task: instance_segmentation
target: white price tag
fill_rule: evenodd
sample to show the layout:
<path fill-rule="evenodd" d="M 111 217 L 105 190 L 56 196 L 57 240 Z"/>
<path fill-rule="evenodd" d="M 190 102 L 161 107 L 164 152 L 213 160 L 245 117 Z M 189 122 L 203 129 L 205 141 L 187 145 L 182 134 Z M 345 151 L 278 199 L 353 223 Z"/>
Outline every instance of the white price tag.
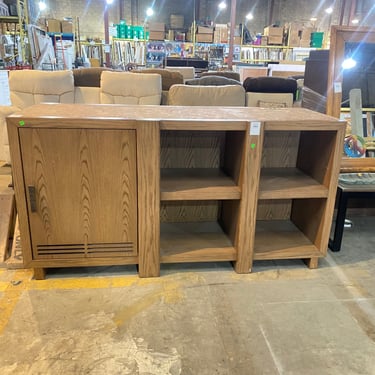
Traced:
<path fill-rule="evenodd" d="M 250 124 L 250 135 L 260 135 L 261 127 L 261 122 L 257 121 L 252 121 Z"/>
<path fill-rule="evenodd" d="M 8 77 L 8 72 L 5 70 L 1 71 L 0 72 L 0 105 L 9 106 L 11 105 L 10 97 L 10 93 Z"/>
<path fill-rule="evenodd" d="M 334 82 L 334 93 L 341 93 L 342 91 L 342 86 L 341 82 Z"/>

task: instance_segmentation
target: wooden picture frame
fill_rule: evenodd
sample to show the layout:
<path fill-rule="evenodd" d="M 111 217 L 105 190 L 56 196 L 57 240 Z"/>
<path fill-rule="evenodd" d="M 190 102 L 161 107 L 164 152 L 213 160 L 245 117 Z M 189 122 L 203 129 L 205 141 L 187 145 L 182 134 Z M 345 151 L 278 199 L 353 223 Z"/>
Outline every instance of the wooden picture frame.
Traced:
<path fill-rule="evenodd" d="M 375 43 L 375 30 L 367 27 L 333 26 L 331 28 L 330 46 L 329 67 L 327 89 L 327 97 L 326 114 L 338 118 L 340 117 L 342 97 L 342 85 L 343 79 L 342 68 L 342 64 L 345 58 L 345 43 L 349 42 L 352 43 Z M 375 172 L 375 158 L 350 158 L 344 157 L 342 161 L 341 168 L 341 172 L 355 172 L 360 171 Z"/>

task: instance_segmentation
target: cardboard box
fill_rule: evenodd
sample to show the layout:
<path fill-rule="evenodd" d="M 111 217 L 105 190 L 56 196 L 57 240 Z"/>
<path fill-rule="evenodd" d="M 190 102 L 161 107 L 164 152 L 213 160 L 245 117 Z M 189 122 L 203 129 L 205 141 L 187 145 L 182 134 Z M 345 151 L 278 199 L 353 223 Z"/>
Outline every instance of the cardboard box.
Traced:
<path fill-rule="evenodd" d="M 261 46 L 265 46 L 268 45 L 268 36 L 262 35 L 260 43 Z"/>
<path fill-rule="evenodd" d="M 288 30 L 289 28 L 289 33 L 297 33 L 297 34 L 302 31 L 303 27 L 303 23 L 299 22 L 291 22 L 289 25 Z"/>
<path fill-rule="evenodd" d="M 196 34 L 196 42 L 201 43 L 212 43 L 213 41 L 213 34 L 210 34 L 205 33 L 201 34 Z"/>
<path fill-rule="evenodd" d="M 100 62 L 98 58 L 89 58 L 91 68 L 92 67 L 100 67 Z"/>
<path fill-rule="evenodd" d="M 165 32 L 163 31 L 156 31 L 150 30 L 149 35 L 149 40 L 164 40 L 165 38 Z"/>
<path fill-rule="evenodd" d="M 300 45 L 300 34 L 299 30 L 295 29 L 291 30 L 290 28 L 288 38 L 288 46 L 293 47 L 299 47 Z"/>
<path fill-rule="evenodd" d="M 197 29 L 197 34 L 213 34 L 214 30 L 213 28 L 209 27 L 202 26 L 198 26 Z"/>
<path fill-rule="evenodd" d="M 149 31 L 162 32 L 164 33 L 165 31 L 165 23 L 151 22 L 149 22 L 148 27 Z M 164 40 L 164 37 L 163 38 Z"/>
<path fill-rule="evenodd" d="M 227 27 L 215 27 L 214 34 L 214 42 L 217 43 L 228 43 L 228 38 L 229 34 L 228 29 Z"/>
<path fill-rule="evenodd" d="M 311 34 L 315 29 L 311 27 L 305 27 L 302 29 L 301 36 L 301 40 L 310 40 L 311 38 Z"/>
<path fill-rule="evenodd" d="M 310 40 L 301 40 L 300 43 L 300 47 L 303 48 L 310 48 Z"/>
<path fill-rule="evenodd" d="M 268 36 L 268 45 L 282 45 L 283 43 L 283 36 Z"/>
<path fill-rule="evenodd" d="M 242 82 L 247 78 L 250 77 L 254 78 L 255 77 L 260 77 L 267 76 L 268 74 L 268 68 L 266 67 L 239 67 L 240 79 L 241 83 Z"/>
<path fill-rule="evenodd" d="M 47 28 L 48 32 L 52 32 L 61 33 L 61 24 L 60 20 L 52 19 L 47 19 Z"/>
<path fill-rule="evenodd" d="M 69 21 L 61 21 L 61 29 L 62 33 L 73 33 L 73 23 Z"/>
<path fill-rule="evenodd" d="M 184 26 L 184 15 L 175 14 L 171 14 L 170 17 L 170 28 L 173 29 L 182 29 Z"/>
<path fill-rule="evenodd" d="M 239 36 L 234 36 L 233 39 L 233 44 L 236 45 L 241 45 L 241 37 Z"/>
<path fill-rule="evenodd" d="M 271 36 L 280 37 L 282 38 L 283 34 L 283 30 L 285 30 L 281 27 L 275 27 L 269 26 L 265 28 L 264 29 L 264 35 L 266 36 L 273 37 Z"/>

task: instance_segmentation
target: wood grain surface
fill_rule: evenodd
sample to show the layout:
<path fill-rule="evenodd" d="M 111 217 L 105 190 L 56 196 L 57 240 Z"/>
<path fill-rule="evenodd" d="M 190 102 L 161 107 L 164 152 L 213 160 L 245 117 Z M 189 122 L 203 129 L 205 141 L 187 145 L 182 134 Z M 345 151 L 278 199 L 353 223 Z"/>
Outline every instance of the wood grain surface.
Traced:
<path fill-rule="evenodd" d="M 20 131 L 20 135 L 26 187 L 35 187 L 36 195 L 36 212 L 31 212 L 30 195 L 27 196 L 30 213 L 30 224 L 33 235 L 33 246 L 34 258 L 47 257 L 51 258 L 77 255 L 82 257 L 123 255 L 133 256 L 137 254 L 137 215 L 136 150 L 135 131 L 129 130 L 53 129 L 35 129 L 25 128 Z"/>

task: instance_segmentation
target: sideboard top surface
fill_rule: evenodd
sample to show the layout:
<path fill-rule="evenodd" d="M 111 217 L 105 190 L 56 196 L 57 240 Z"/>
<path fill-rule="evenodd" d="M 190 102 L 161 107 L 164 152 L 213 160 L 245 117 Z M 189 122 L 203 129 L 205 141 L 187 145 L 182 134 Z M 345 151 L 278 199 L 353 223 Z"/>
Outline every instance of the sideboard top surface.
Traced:
<path fill-rule="evenodd" d="M 183 122 L 197 122 L 201 121 L 210 122 L 244 122 L 255 121 L 266 122 L 272 130 L 273 124 L 289 124 L 293 129 L 293 124 L 303 124 L 307 126 L 327 128 L 327 126 L 331 129 L 340 128 L 345 123 L 327 115 L 302 108 L 291 108 L 273 109 L 250 107 L 211 107 L 157 106 L 147 105 L 143 106 L 131 105 L 102 105 L 68 104 L 40 104 L 29 107 L 18 114 L 10 116 L 12 123 L 23 120 L 23 126 L 28 126 L 27 121 L 41 120 L 42 125 L 47 123 L 51 124 L 52 119 L 58 128 L 61 119 L 66 123 L 74 122 L 78 119 L 82 121 L 82 126 L 86 126 L 91 120 L 107 122 L 142 121 L 150 122 L 157 121 L 163 124 Z"/>

